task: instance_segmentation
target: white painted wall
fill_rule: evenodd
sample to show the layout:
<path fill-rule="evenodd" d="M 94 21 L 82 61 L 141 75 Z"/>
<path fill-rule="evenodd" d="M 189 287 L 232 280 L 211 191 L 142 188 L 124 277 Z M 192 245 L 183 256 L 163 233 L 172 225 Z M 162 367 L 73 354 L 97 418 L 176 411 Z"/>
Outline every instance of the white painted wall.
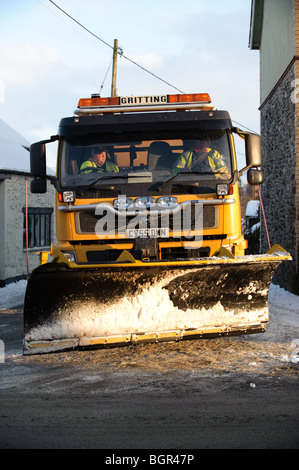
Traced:
<path fill-rule="evenodd" d="M 53 207 L 52 221 L 52 244 L 55 240 L 55 196 L 56 192 L 54 187 L 48 179 L 47 186 L 47 194 L 31 194 L 30 189 L 30 182 L 32 178 L 30 176 L 26 177 L 23 175 L 11 174 L 11 179 L 6 179 L 0 183 L 0 281 L 27 274 L 26 252 L 23 248 L 23 224 L 24 216 L 22 210 L 25 205 L 25 180 L 28 179 L 28 207 Z M 39 265 L 39 256 L 33 250 L 29 252 L 29 270 L 31 271 Z"/>
<path fill-rule="evenodd" d="M 264 0 L 264 7 L 263 24 L 260 51 L 261 81 L 261 103 L 263 103 L 292 60 L 295 55 L 295 39 L 294 0 Z"/>

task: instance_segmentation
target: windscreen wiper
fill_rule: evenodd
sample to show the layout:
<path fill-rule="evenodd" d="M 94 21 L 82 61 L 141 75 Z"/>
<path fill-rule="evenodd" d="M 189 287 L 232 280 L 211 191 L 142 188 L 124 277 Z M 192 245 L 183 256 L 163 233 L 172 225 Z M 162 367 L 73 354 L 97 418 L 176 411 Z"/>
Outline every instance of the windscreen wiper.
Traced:
<path fill-rule="evenodd" d="M 163 182 L 161 184 L 157 189 L 158 192 L 162 192 L 162 190 L 166 187 L 171 187 L 172 181 L 177 178 L 177 176 L 181 175 L 182 173 L 181 171 L 180 173 L 177 173 L 169 178 Z M 188 173 L 187 172 L 183 172 L 184 173 Z"/>
<path fill-rule="evenodd" d="M 184 170 L 186 171 L 181 171 L 172 176 L 165 181 L 161 183 L 161 185 L 157 187 L 157 191 L 160 192 L 166 187 L 170 186 L 171 187 L 173 180 L 175 180 L 177 176 L 182 175 L 195 175 L 211 175 L 222 174 L 221 172 L 205 171 L 187 170 L 189 171 Z M 198 183 L 199 182 L 196 182 L 188 181 L 187 185 L 194 185 Z"/>
<path fill-rule="evenodd" d="M 108 175 L 104 174 L 101 175 L 101 176 L 88 185 L 82 186 L 78 186 L 76 189 L 79 191 L 83 191 L 81 192 L 87 191 L 96 184 L 100 181 L 107 178 Z"/>
<path fill-rule="evenodd" d="M 98 178 L 94 181 L 88 185 L 84 186 L 78 186 L 76 189 L 79 191 L 88 191 L 88 190 L 99 182 L 104 180 L 117 179 L 122 179 L 139 178 L 143 176 L 139 173 L 137 174 L 131 173 L 122 174 L 116 173 L 114 173 L 109 175 L 107 174 L 103 174 Z"/>
<path fill-rule="evenodd" d="M 172 176 L 162 183 L 157 189 L 158 192 L 160 192 L 166 187 L 171 187 L 173 180 L 175 180 L 177 176 L 182 175 L 187 175 L 198 174 L 202 175 L 207 174 L 214 174 L 211 172 L 207 172 L 197 171 L 187 170 L 189 171 L 184 170 L 186 171 L 181 171 Z M 188 183 L 190 186 L 194 184 L 196 184 L 192 182 L 188 182 Z"/>

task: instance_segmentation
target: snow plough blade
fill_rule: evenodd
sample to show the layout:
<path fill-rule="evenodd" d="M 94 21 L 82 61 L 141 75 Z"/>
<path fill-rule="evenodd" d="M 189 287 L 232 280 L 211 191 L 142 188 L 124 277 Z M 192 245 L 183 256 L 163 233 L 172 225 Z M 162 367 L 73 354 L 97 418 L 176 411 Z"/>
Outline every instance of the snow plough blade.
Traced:
<path fill-rule="evenodd" d="M 279 246 L 275 246 L 265 255 L 234 257 L 223 256 L 184 261 L 146 261 L 122 262 L 94 267 L 74 268 L 65 264 L 51 263 L 45 264 L 33 271 L 28 283 L 24 307 L 24 354 L 33 354 L 83 348 L 98 348 L 133 344 L 143 342 L 157 342 L 262 332 L 265 331 L 268 321 L 268 293 L 274 272 L 280 263 L 291 258 L 289 254 Z"/>

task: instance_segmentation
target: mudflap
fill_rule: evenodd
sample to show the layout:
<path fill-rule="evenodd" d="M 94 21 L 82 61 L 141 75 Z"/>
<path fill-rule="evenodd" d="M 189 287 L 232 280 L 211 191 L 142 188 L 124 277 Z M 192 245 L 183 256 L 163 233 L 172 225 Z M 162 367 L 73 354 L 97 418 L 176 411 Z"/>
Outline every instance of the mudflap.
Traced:
<path fill-rule="evenodd" d="M 95 268 L 72 268 L 63 264 L 51 263 L 45 264 L 34 270 L 28 282 L 24 307 L 24 354 L 29 354 L 79 348 L 116 346 L 126 344 L 184 339 L 265 331 L 268 319 L 268 296 L 270 284 L 274 273 L 281 261 L 291 257 L 286 252 L 247 257 L 215 259 L 209 258 L 189 261 L 169 262 L 142 262 L 108 265 Z M 105 328 L 94 333 L 59 331 L 59 327 L 51 329 L 48 337 L 47 325 L 59 325 L 62 316 L 69 315 L 68 310 L 71 305 L 73 309 L 83 304 L 99 306 L 99 315 L 102 306 L 106 313 L 116 305 L 121 315 L 122 306 L 121 302 L 125 299 L 127 306 L 146 290 L 158 286 L 167 293 L 177 315 L 173 325 L 161 328 L 150 326 L 148 331 L 135 325 L 130 331 L 130 326 L 110 331 Z M 203 321 L 202 314 L 219 308 L 232 313 L 233 321 L 223 320 Z M 264 312 L 253 320 L 248 320 L 246 315 L 253 311 Z M 187 318 L 190 311 L 194 312 L 192 324 L 188 324 Z M 240 313 L 242 319 L 235 321 L 236 316 Z M 116 314 L 114 323 L 118 322 Z M 85 315 L 89 315 L 88 307 Z"/>

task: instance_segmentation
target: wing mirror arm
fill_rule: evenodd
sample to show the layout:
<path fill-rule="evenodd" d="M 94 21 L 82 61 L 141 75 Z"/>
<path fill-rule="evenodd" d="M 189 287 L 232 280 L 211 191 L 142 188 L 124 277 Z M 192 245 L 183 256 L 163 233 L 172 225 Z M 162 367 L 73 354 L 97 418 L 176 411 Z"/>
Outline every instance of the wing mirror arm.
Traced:
<path fill-rule="evenodd" d="M 262 184 L 263 180 L 263 174 L 261 169 L 259 168 L 262 164 L 261 146 L 260 137 L 258 134 L 256 134 L 241 130 L 238 128 L 233 128 L 232 131 L 241 137 L 245 142 L 246 166 L 237 172 L 239 177 L 247 170 L 247 176 L 248 184 L 253 185 Z"/>

